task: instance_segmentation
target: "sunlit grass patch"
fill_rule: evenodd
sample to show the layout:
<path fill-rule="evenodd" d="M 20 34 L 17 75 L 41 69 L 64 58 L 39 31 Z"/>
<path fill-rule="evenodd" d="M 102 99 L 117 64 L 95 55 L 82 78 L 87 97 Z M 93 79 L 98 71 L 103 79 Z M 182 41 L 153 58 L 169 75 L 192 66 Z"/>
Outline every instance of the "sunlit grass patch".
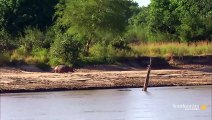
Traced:
<path fill-rule="evenodd" d="M 132 48 L 138 55 L 143 56 L 153 56 L 164 57 L 168 55 L 179 56 L 191 56 L 208 55 L 212 55 L 212 43 L 210 42 L 200 42 L 188 44 L 189 43 L 179 43 L 175 42 L 169 43 L 164 42 L 166 43 L 159 42 L 161 43 L 142 43 L 138 45 L 131 45 Z"/>

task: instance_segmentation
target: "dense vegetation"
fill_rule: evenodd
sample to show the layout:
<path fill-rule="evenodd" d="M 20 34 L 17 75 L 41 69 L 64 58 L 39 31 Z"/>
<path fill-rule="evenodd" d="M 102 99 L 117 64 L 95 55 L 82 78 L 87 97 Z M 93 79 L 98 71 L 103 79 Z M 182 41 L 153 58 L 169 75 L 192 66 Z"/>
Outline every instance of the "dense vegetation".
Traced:
<path fill-rule="evenodd" d="M 117 58 L 121 57 L 154 56 L 177 55 L 177 56 L 190 55 L 199 55 L 212 54 L 212 46 L 211 42 L 212 36 L 212 4 L 211 0 L 151 0 L 151 4 L 146 7 L 139 7 L 138 4 L 130 0 L 0 0 L 0 65 L 8 62 L 13 63 L 22 62 L 30 64 L 45 65 L 49 65 L 53 66 L 59 64 L 76 65 L 89 64 L 114 63 Z M 205 41 L 204 43 L 197 41 Z"/>

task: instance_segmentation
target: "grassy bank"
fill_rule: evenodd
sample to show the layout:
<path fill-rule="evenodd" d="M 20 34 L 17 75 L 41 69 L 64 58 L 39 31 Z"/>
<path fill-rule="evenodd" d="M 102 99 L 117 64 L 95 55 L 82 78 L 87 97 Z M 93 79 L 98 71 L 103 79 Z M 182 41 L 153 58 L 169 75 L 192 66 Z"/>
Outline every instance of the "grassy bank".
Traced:
<path fill-rule="evenodd" d="M 189 43 L 191 44 L 185 43 L 177 43 L 179 42 L 166 43 L 160 42 L 162 43 L 145 43 L 137 45 L 131 45 L 131 47 L 136 54 L 140 56 L 155 56 L 160 57 L 177 56 L 194 56 L 207 55 L 211 55 L 212 53 L 212 42 L 203 42 Z"/>
<path fill-rule="evenodd" d="M 208 55 L 212 55 L 212 42 L 203 42 L 189 43 L 191 44 L 185 43 L 181 43 L 175 42 L 169 43 L 165 42 L 161 42 L 159 43 L 147 43 L 133 44 L 129 45 L 129 48 L 122 49 L 118 49 L 112 46 L 103 46 L 99 44 L 96 44 L 91 47 L 89 56 L 87 57 L 83 56 L 79 56 L 77 63 L 79 65 L 101 64 L 113 64 L 117 62 L 117 58 L 126 58 L 130 57 L 133 58 L 144 56 L 149 56 L 160 57 L 164 58 L 165 57 L 178 56 L 182 57 L 183 56 L 193 56 Z M 15 63 L 34 64 L 38 66 L 39 67 L 44 68 L 49 66 L 53 66 L 55 65 L 51 62 L 53 61 L 49 55 L 50 51 L 46 49 L 38 49 L 31 51 L 33 52 L 27 53 L 23 48 L 19 48 L 17 49 L 9 52 L 5 52 L 0 54 L 0 65 L 7 64 Z"/>

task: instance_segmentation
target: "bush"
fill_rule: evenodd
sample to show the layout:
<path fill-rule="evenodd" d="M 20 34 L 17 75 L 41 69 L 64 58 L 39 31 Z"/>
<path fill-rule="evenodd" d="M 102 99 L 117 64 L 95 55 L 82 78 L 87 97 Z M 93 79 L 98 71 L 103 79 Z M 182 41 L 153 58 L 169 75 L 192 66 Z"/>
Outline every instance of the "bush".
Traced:
<path fill-rule="evenodd" d="M 32 56 L 28 56 L 24 58 L 24 62 L 28 64 L 34 64 L 35 65 L 39 63 L 39 59 L 35 57 Z"/>
<path fill-rule="evenodd" d="M 90 50 L 90 57 L 86 57 L 87 63 L 94 64 L 111 64 L 116 63 L 117 59 L 123 57 L 130 57 L 134 55 L 136 55 L 131 50 L 129 46 L 127 48 L 126 46 L 122 48 L 116 47 L 118 46 L 110 45 L 103 45 L 98 43 L 98 44 L 93 45 Z M 86 62 L 85 60 L 84 62 Z"/>
<path fill-rule="evenodd" d="M 142 26 L 138 26 L 136 27 L 129 27 L 127 32 L 125 33 L 125 37 L 127 40 L 128 41 L 131 43 L 142 42 L 147 42 L 148 40 L 147 32 L 148 34 L 147 29 L 147 28 Z"/>
<path fill-rule="evenodd" d="M 41 49 L 36 49 L 31 52 L 31 55 L 35 57 L 38 61 L 39 63 L 43 63 L 47 64 L 49 60 L 49 55 L 47 54 L 49 54 L 48 50 L 44 48 L 39 48 Z"/>
<path fill-rule="evenodd" d="M 159 32 L 157 33 L 152 33 L 148 34 L 148 41 L 151 42 L 170 42 L 179 41 L 179 37 L 178 39 L 177 35 L 166 33 Z"/>
<path fill-rule="evenodd" d="M 48 49 L 50 49 L 51 45 L 52 44 L 53 44 L 55 37 L 57 33 L 54 27 L 50 27 L 50 29 L 49 27 L 45 33 L 45 41 L 44 39 L 42 47 Z"/>
<path fill-rule="evenodd" d="M 21 47 L 20 47 L 13 51 L 11 57 L 10 61 L 12 62 L 15 61 L 24 61 L 24 60 L 29 54 L 23 46 Z"/>
<path fill-rule="evenodd" d="M 18 49 L 14 50 L 11 56 L 10 61 L 13 63 L 18 63 L 16 62 L 20 63 L 33 64 L 37 65 L 38 64 L 48 64 L 49 59 L 48 50 L 44 48 L 37 49 L 31 50 L 33 51 L 29 53 L 25 48 L 26 47 L 21 46 L 23 47 L 19 47 Z"/>
<path fill-rule="evenodd" d="M 7 50 L 10 50 L 15 48 L 15 40 L 12 40 L 12 38 L 10 34 L 5 31 L 5 30 L 0 28 L 0 52 Z"/>
<path fill-rule="evenodd" d="M 115 53 L 116 55 L 116 52 L 113 46 L 111 45 L 107 45 L 107 46 L 99 44 L 95 44 L 95 45 L 91 47 L 90 52 L 90 59 L 92 59 L 93 63 L 98 63 L 96 64 L 101 63 L 112 63 L 114 62 L 116 58 Z"/>
<path fill-rule="evenodd" d="M 44 45 L 45 36 L 43 32 L 42 33 L 39 29 L 35 28 L 31 28 L 29 27 L 25 29 L 24 34 L 20 39 L 22 41 L 20 41 L 22 46 L 28 51 L 26 52 L 31 52 L 33 49 L 42 48 Z"/>
<path fill-rule="evenodd" d="M 77 39 L 72 36 L 64 34 L 58 34 L 58 36 L 56 36 L 56 38 L 52 46 L 51 45 L 50 53 L 51 55 L 50 64 L 53 65 L 63 64 L 72 65 L 77 63 L 77 60 L 79 60 L 79 56 L 81 52 L 83 46 L 81 41 Z"/>
<path fill-rule="evenodd" d="M 4 65 L 10 62 L 10 56 L 8 52 L 0 52 L 0 66 L 3 65 Z"/>

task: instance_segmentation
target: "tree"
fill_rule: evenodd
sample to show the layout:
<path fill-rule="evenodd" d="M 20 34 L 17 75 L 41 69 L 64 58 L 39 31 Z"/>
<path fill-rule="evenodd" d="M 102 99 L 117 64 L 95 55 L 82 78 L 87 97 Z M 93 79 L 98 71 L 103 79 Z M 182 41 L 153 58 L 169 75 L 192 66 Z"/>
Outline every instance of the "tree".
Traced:
<path fill-rule="evenodd" d="M 176 14 L 175 10 L 177 6 L 176 3 L 172 2 L 169 0 L 151 0 L 150 8 L 150 12 L 149 27 L 150 32 L 155 33 L 159 32 L 172 34 L 176 34 L 176 27 L 180 24 L 177 13 Z"/>
<path fill-rule="evenodd" d="M 36 28 L 31 28 L 29 27 L 25 29 L 24 32 L 25 35 L 24 36 L 20 38 L 20 43 L 27 52 L 31 52 L 34 49 L 43 48 L 45 39 L 45 37 L 44 33 L 40 31 L 40 30 Z"/>
<path fill-rule="evenodd" d="M 138 13 L 130 18 L 129 23 L 128 29 L 126 33 L 125 34 L 125 38 L 130 42 L 139 42 L 143 41 L 143 42 L 147 41 L 147 33 L 148 33 L 147 29 L 149 18 L 149 11 L 150 7 L 149 6 L 145 7 L 144 6 L 138 9 Z"/>
<path fill-rule="evenodd" d="M 210 38 L 212 34 L 212 4 L 211 0 L 201 0 L 203 1 L 195 0 L 188 0 L 190 1 L 184 0 L 176 0 L 178 4 L 177 12 L 178 10 L 179 15 L 179 19 L 181 23 L 181 24 L 178 29 L 178 32 L 180 36 L 181 40 L 190 41 L 199 40 L 210 39 Z"/>
<path fill-rule="evenodd" d="M 66 5 L 65 6 L 63 1 L 61 4 L 58 4 L 57 8 L 59 12 L 57 13 L 56 14 L 59 25 L 66 33 L 74 35 L 79 34 L 85 38 L 86 42 L 85 52 L 88 56 L 90 45 L 97 42 L 98 41 L 99 33 L 109 32 L 110 33 L 120 33 L 124 31 L 128 23 L 128 19 L 133 15 L 133 11 L 137 6 L 138 5 L 130 0 L 74 0 L 70 1 L 66 1 Z M 64 10 L 62 16 L 61 13 L 62 8 L 58 6 L 66 7 Z"/>
<path fill-rule="evenodd" d="M 142 27 L 147 26 L 149 19 L 149 11 L 150 7 L 148 5 L 147 7 L 143 6 L 144 7 L 139 8 L 138 14 L 134 15 L 131 19 L 130 17 L 130 25 L 134 26 L 135 27 L 140 26 L 144 26 Z"/>
<path fill-rule="evenodd" d="M 9 50 L 15 47 L 13 40 L 12 42 L 11 39 L 12 38 L 10 34 L 7 33 L 4 29 L 0 29 L 0 53 L 6 51 L 4 50 Z"/>
<path fill-rule="evenodd" d="M 152 33 L 167 34 L 173 36 L 178 36 L 178 40 L 190 42 L 191 41 L 200 40 L 211 39 L 212 29 L 212 21 L 211 23 L 212 15 L 212 4 L 211 0 L 201 0 L 203 1 L 195 0 L 152 0 L 150 6 L 149 29 L 151 34 Z"/>
<path fill-rule="evenodd" d="M 58 2 L 58 0 L 0 0 L 0 26 L 6 30 L 11 33 L 15 33 L 23 32 L 26 27 L 28 26 L 32 27 L 36 27 L 42 30 L 47 29 L 45 28 L 53 24 L 53 20 L 52 18 L 54 14 L 54 7 Z"/>

